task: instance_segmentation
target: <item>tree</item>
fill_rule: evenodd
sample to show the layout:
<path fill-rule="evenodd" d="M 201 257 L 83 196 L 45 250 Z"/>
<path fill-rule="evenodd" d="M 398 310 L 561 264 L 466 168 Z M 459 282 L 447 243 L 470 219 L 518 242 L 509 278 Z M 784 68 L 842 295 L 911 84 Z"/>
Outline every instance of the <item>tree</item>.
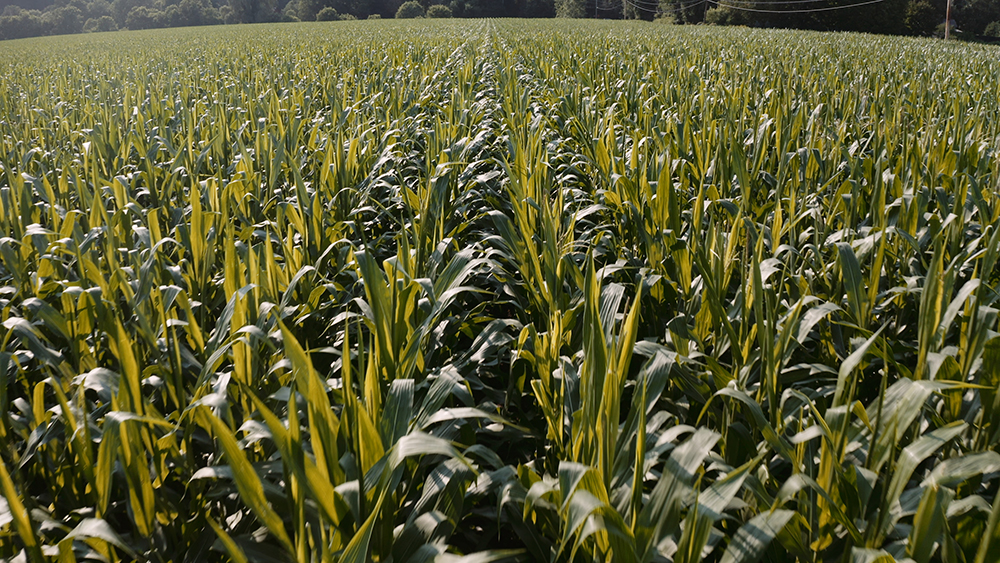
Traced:
<path fill-rule="evenodd" d="M 825 11 L 806 15 L 814 15 L 805 25 L 800 24 L 796 27 L 807 27 L 827 31 L 850 31 L 889 34 L 901 34 L 905 32 L 904 18 L 899 16 L 906 13 L 907 5 L 910 0 L 885 0 L 879 3 L 845 9 Z M 831 0 L 831 6 L 850 6 L 858 0 Z"/>
<path fill-rule="evenodd" d="M 36 36 L 44 34 L 45 30 L 45 22 L 42 20 L 41 13 L 36 10 L 27 11 L 17 6 L 12 6 L 10 10 L 5 9 L 4 14 L 0 19 L 0 39 L 16 39 Z"/>
<path fill-rule="evenodd" d="M 397 11 L 395 15 L 396 19 L 410 19 L 423 17 L 424 13 L 423 7 L 416 0 L 411 0 L 402 4 Z"/>
<path fill-rule="evenodd" d="M 629 16 L 634 19 L 639 19 L 648 21 L 652 21 L 661 16 L 661 15 L 658 9 L 652 7 L 652 3 L 646 4 L 640 6 L 630 3 L 623 3 L 623 13 L 625 8 L 631 9 L 634 14 Z"/>
<path fill-rule="evenodd" d="M 177 6 L 178 10 L 178 23 L 182 26 L 197 26 L 210 24 L 215 22 L 211 21 L 215 15 L 209 13 L 212 7 L 204 2 L 204 0 L 182 0 Z"/>
<path fill-rule="evenodd" d="M 160 17 L 161 27 L 173 28 L 174 27 L 180 27 L 184 25 L 181 17 L 181 13 L 177 5 L 170 5 L 162 12 L 162 16 Z"/>
<path fill-rule="evenodd" d="M 510 17 L 539 18 L 547 18 L 556 16 L 554 0 L 452 0 L 449 5 L 454 17 L 469 18 Z M 432 0 L 436 3 L 444 3 L 439 0 Z"/>
<path fill-rule="evenodd" d="M 426 16 L 429 18 L 452 18 L 453 16 L 451 9 L 447 6 L 438 4 L 429 7 L 426 12 Z"/>
<path fill-rule="evenodd" d="M 294 15 L 302 21 L 313 21 L 317 20 L 320 11 L 327 7 L 323 0 L 297 0 L 297 9 Z"/>
<path fill-rule="evenodd" d="M 138 7 L 143 7 L 149 10 L 150 8 L 146 6 L 142 0 L 112 0 L 111 9 L 111 13 L 119 27 L 127 27 L 130 29 L 138 29 L 128 26 L 127 19 L 131 12 Z"/>
<path fill-rule="evenodd" d="M 705 19 L 708 5 L 704 3 L 699 3 L 696 5 L 689 0 L 660 0 L 659 5 L 661 13 L 668 21 L 672 21 L 679 24 L 695 24 L 703 22 Z M 739 0 L 735 1 L 739 3 L 746 3 Z"/>
<path fill-rule="evenodd" d="M 96 18 L 91 18 L 86 21 L 83 28 L 84 32 L 92 33 L 93 32 L 108 32 L 117 30 L 117 26 L 113 18 L 107 15 Z"/>
<path fill-rule="evenodd" d="M 532 18 L 550 18 L 555 16 L 555 6 L 553 0 L 519 0 L 519 8 L 517 12 L 521 17 Z"/>
<path fill-rule="evenodd" d="M 238 23 L 256 23 L 274 21 L 278 18 L 277 6 L 275 0 L 229 0 L 229 5 L 232 11 L 232 19 Z"/>
<path fill-rule="evenodd" d="M 329 0 L 326 4 L 337 10 L 338 13 L 344 15 L 349 14 L 359 18 L 366 18 L 372 11 L 372 2 L 369 0 Z"/>
<path fill-rule="evenodd" d="M 962 31 L 976 35 L 983 35 L 988 25 L 994 21 L 1000 20 L 1000 0 L 964 0 L 954 5 L 952 13 L 957 25 Z"/>
<path fill-rule="evenodd" d="M 94 0 L 87 4 L 84 11 L 89 18 L 98 19 L 104 16 L 113 16 L 112 7 L 110 3 L 106 0 Z"/>
<path fill-rule="evenodd" d="M 144 6 L 136 6 L 128 14 L 124 23 L 124 27 L 131 30 L 135 30 L 148 29 L 156 27 L 156 20 L 153 16 L 148 8 Z"/>
<path fill-rule="evenodd" d="M 928 36 L 932 35 L 937 25 L 943 21 L 944 17 L 928 0 L 912 0 L 907 6 L 904 18 L 904 26 L 908 34 L 915 35 Z"/>
<path fill-rule="evenodd" d="M 374 0 L 373 10 L 378 13 L 383 17 L 389 18 L 394 17 L 399 8 L 404 2 L 404 0 Z"/>
<path fill-rule="evenodd" d="M 337 10 L 331 7 L 327 6 L 320 10 L 317 14 L 315 18 L 316 21 L 322 21 L 327 22 L 332 21 L 336 21 L 340 18 Z"/>
<path fill-rule="evenodd" d="M 736 10 L 726 7 L 708 9 L 705 15 L 704 22 L 710 25 L 748 25 L 747 12 Z"/>
<path fill-rule="evenodd" d="M 452 12 L 455 17 L 473 18 L 483 18 L 516 15 L 520 15 L 513 11 L 513 7 L 508 8 L 503 0 L 454 0 L 450 5 Z"/>
<path fill-rule="evenodd" d="M 555 7 L 556 16 L 563 18 L 582 18 L 586 16 L 586 0 L 556 0 Z"/>
<path fill-rule="evenodd" d="M 49 33 L 56 35 L 81 33 L 83 26 L 83 18 L 82 11 L 78 8 L 74 6 L 65 6 L 63 7 L 51 9 L 44 13 L 43 19 L 48 27 Z"/>

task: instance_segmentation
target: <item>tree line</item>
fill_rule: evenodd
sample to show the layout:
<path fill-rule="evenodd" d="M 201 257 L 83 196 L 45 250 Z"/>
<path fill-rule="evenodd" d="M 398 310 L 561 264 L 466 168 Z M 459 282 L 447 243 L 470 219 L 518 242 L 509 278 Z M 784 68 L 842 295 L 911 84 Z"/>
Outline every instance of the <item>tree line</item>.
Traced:
<path fill-rule="evenodd" d="M 740 25 L 754 27 L 809 29 L 825 31 L 852 31 L 882 34 L 928 36 L 943 35 L 946 17 L 947 0 L 686 0 L 554 0 L 554 11 L 557 16 L 580 18 L 590 17 L 659 20 L 677 24 Z M 973 39 L 1000 38 L 1000 0 L 952 0 L 951 31 L 956 38 Z"/>
<path fill-rule="evenodd" d="M 511 17 L 544 18 L 549 17 L 635 19 L 657 20 L 680 24 L 738 25 L 869 32 L 886 34 L 931 35 L 943 33 L 947 0 L 864 0 L 828 0 L 809 3 L 766 0 L 132 0 L 0 0 L 0 39 L 105 31 L 223 24 L 401 17 Z M 954 36 L 970 38 L 1000 37 L 1000 0 L 954 0 L 952 14 Z M 810 8 L 838 6 L 845 9 L 818 11 Z"/>
<path fill-rule="evenodd" d="M 660 0 L 660 15 L 676 23 L 691 24 L 704 23 L 720 25 L 737 25 L 821 30 L 826 31 L 850 31 L 896 35 L 943 36 L 948 0 L 828 0 L 821 2 L 790 2 L 783 0 Z M 951 34 L 957 38 L 970 39 L 1000 38 L 1000 0 L 953 0 L 951 12 Z M 631 8 L 633 17 L 642 17 L 638 10 Z"/>
<path fill-rule="evenodd" d="M 423 0 L 419 1 L 393 0 L 54 0 L 14 0 L 14 2 L 0 2 L 0 39 L 8 39 L 87 32 L 246 23 L 312 21 L 319 20 L 438 16 L 475 18 L 490 17 L 514 17 L 543 18 L 556 16 L 555 0 Z"/>

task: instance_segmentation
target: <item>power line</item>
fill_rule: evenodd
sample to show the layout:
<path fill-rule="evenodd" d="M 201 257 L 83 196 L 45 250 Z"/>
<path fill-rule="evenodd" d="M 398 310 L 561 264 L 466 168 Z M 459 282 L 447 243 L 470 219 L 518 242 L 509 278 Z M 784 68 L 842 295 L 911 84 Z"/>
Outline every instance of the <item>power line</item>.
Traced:
<path fill-rule="evenodd" d="M 614 12 L 622 10 L 622 5 L 621 0 L 588 0 L 587 3 L 586 10 L 590 11 L 592 6 L 594 11 Z"/>
<path fill-rule="evenodd" d="M 642 0 L 622 0 L 627 4 L 637 9 L 652 13 L 676 13 L 699 5 L 704 3 L 709 0 L 694 0 L 693 2 L 687 3 L 679 2 L 677 7 L 673 8 L 664 8 L 660 5 L 654 9 L 637 4 Z"/>
<path fill-rule="evenodd" d="M 697 0 L 686 4 L 682 2 L 678 2 L 677 7 L 673 8 L 661 8 L 661 13 L 675 13 L 683 11 L 697 6 L 703 4 L 708 0 Z"/>
<path fill-rule="evenodd" d="M 635 6 L 642 6 L 651 7 L 658 11 L 668 11 L 672 8 L 665 8 L 664 3 L 660 2 L 651 2 L 640 0 L 630 0 L 629 3 Z M 696 0 L 688 4 L 692 5 L 700 3 L 700 0 Z M 685 4 L 685 2 L 676 2 L 679 4 Z"/>
<path fill-rule="evenodd" d="M 632 0 L 629 4 L 644 6 L 652 6 L 656 9 L 660 9 L 661 5 L 659 2 L 645 2 L 641 0 Z"/>
<path fill-rule="evenodd" d="M 680 1 L 676 7 L 668 8 L 659 5 L 654 9 L 647 6 L 651 5 L 641 0 L 621 0 L 636 9 L 652 13 L 676 13 L 694 7 L 708 1 L 718 7 L 724 7 L 736 10 L 760 13 L 787 14 L 820 12 L 844 9 L 876 4 L 886 0 L 867 0 L 846 5 L 794 10 L 777 10 L 748 7 L 717 0 L 696 0 L 686 4 Z M 822 2 L 828 2 L 828 0 L 753 0 L 752 5 L 769 5 L 767 6 L 806 4 Z"/>
<path fill-rule="evenodd" d="M 639 10 L 654 14 L 658 13 L 667 14 L 676 13 L 704 4 L 707 0 L 695 0 L 688 2 L 676 2 L 674 7 L 667 8 L 661 3 L 646 2 L 642 0 L 621 0 L 621 2 Z M 620 2 L 616 7 L 609 8 L 605 8 L 601 6 L 601 0 L 593 0 L 594 10 L 613 11 L 620 9 L 622 5 Z M 827 0 L 808 0 L 811 1 L 829 1 Z"/>
<path fill-rule="evenodd" d="M 886 0 L 868 0 L 868 1 L 839 6 L 832 6 L 820 8 L 793 10 L 772 10 L 743 7 L 716 0 L 704 0 L 719 7 L 724 7 L 736 10 L 760 13 L 785 14 L 809 13 L 844 9 L 880 3 Z M 779 3 L 777 2 L 765 2 L 769 4 Z"/>
<path fill-rule="evenodd" d="M 672 8 L 664 8 L 661 3 L 644 2 L 641 0 L 622 0 L 612 7 L 608 8 L 601 6 L 601 0 L 593 0 L 588 2 L 588 11 L 593 4 L 595 10 L 608 11 L 619 11 L 624 3 L 637 9 L 651 13 L 661 13 L 665 14 L 674 13 L 703 4 L 707 0 L 695 0 L 688 3 L 678 2 L 679 6 Z M 818 1 L 829 1 L 827 0 L 815 0 Z"/>
<path fill-rule="evenodd" d="M 827 2 L 830 0 L 750 0 L 745 3 L 757 5 L 763 4 L 772 5 L 778 5 L 801 4 L 810 3 Z"/>
<path fill-rule="evenodd" d="M 595 10 L 598 10 L 610 12 L 617 11 L 621 10 L 622 6 L 620 2 L 615 3 L 611 3 L 607 4 L 612 7 L 602 7 L 599 0 L 595 4 Z"/>

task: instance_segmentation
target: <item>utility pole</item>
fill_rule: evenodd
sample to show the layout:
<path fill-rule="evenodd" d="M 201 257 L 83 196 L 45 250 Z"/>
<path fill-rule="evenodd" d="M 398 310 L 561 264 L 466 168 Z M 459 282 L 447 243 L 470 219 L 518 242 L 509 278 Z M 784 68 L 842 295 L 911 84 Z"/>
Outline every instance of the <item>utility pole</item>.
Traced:
<path fill-rule="evenodd" d="M 948 0 L 947 3 L 946 13 L 945 32 L 945 40 L 949 40 L 950 22 L 951 18 L 950 17 L 950 13 L 952 2 L 952 0 Z"/>

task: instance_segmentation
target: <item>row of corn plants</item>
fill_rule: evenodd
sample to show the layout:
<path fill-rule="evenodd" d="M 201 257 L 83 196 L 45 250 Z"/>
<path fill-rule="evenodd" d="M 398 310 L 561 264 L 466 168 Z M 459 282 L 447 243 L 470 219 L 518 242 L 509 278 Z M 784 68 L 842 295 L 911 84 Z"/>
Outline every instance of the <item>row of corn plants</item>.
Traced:
<path fill-rule="evenodd" d="M 532 22 L 499 20 L 275 25 L 125 33 L 7 42 L 0 52 L 0 515 L 0 559 L 17 561 L 354 562 L 494 561 L 988 563 L 1000 560 L 1000 97 L 996 48 L 850 35 L 655 26 L 637 22 Z"/>

